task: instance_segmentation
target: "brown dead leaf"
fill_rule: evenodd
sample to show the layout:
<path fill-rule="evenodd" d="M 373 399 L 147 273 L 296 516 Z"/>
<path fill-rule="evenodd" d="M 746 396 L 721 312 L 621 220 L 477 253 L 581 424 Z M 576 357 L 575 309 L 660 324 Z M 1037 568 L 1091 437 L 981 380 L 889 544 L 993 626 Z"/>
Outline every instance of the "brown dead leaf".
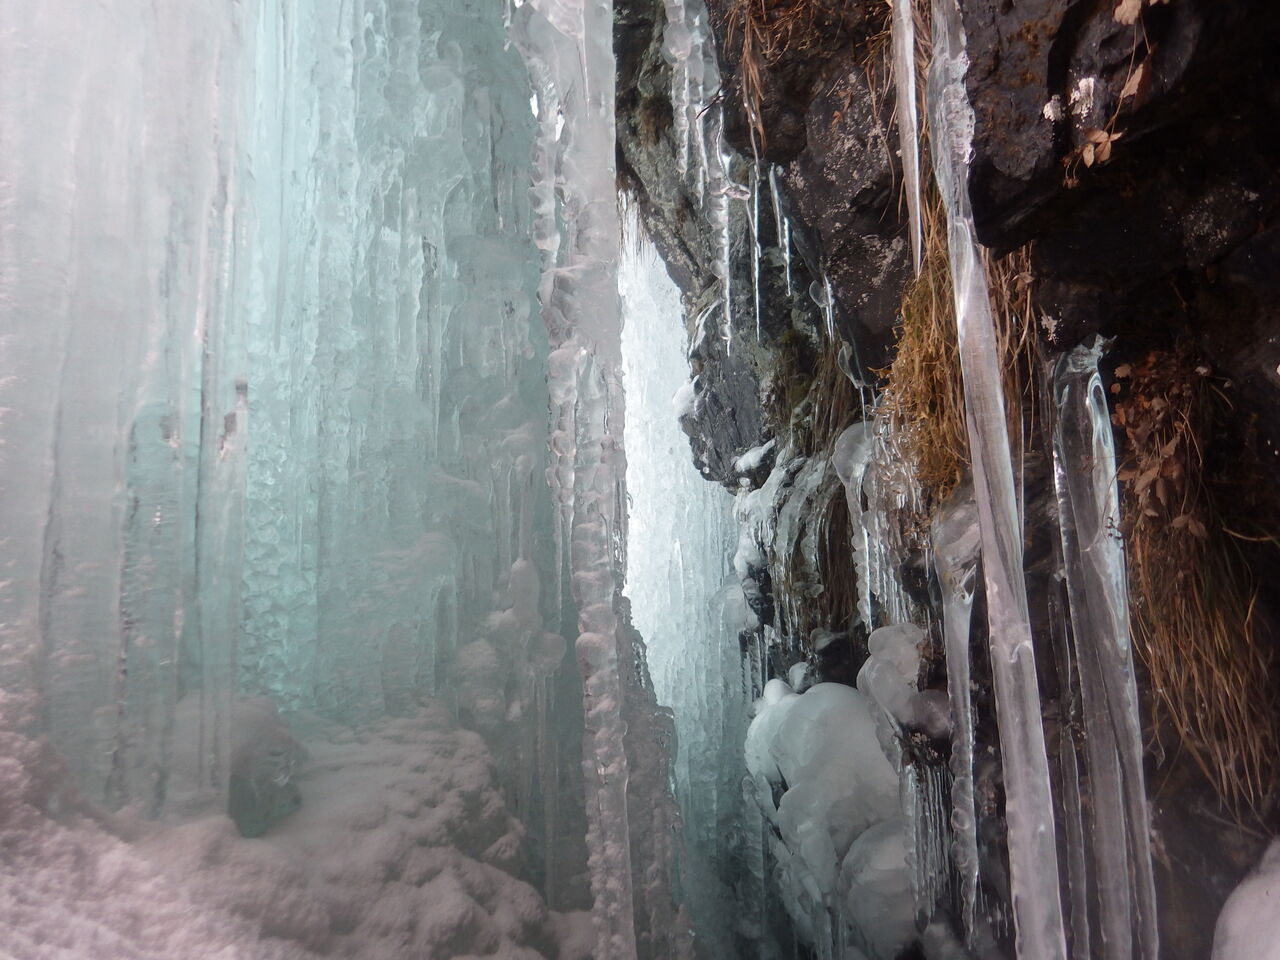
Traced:
<path fill-rule="evenodd" d="M 1114 373 L 1115 378 L 1120 379 L 1128 378 L 1132 372 L 1132 368 L 1131 364 L 1125 363 L 1116 367 Z"/>
<path fill-rule="evenodd" d="M 1123 100 L 1129 97 L 1136 96 L 1140 85 L 1144 76 L 1146 63 L 1144 62 L 1139 64 L 1129 76 L 1121 90 L 1118 99 Z"/>
<path fill-rule="evenodd" d="M 1159 473 L 1159 466 L 1146 469 L 1139 477 L 1135 485 L 1135 493 L 1141 495 L 1156 479 Z"/>
<path fill-rule="evenodd" d="M 1119 0 L 1114 10 L 1113 15 L 1115 21 L 1124 24 L 1131 24 L 1135 23 L 1140 13 L 1142 5 L 1142 0 Z"/>

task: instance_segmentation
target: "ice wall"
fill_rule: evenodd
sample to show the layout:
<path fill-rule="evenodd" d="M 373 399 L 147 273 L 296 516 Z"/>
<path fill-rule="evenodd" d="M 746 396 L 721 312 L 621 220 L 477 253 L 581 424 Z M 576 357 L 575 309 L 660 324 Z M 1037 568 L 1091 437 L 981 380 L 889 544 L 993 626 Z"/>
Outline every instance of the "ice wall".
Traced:
<path fill-rule="evenodd" d="M 557 589 L 558 603 L 576 613 L 576 653 L 584 691 L 583 770 L 587 799 L 587 839 L 597 960 L 683 955 L 689 949 L 683 926 L 669 901 L 674 822 L 663 815 L 667 758 L 639 738 L 662 734 L 646 672 L 636 664 L 638 644 L 621 602 L 627 545 L 624 434 L 625 409 L 621 384 L 621 315 L 617 272 L 621 239 L 615 165 L 613 21 L 611 0 L 534 0 L 512 11 L 511 34 L 533 81 L 538 130 L 531 195 L 538 221 L 533 232 L 544 257 L 539 299 L 551 350 L 546 371 L 552 416 L 548 481 L 557 510 L 558 567 L 568 578 Z M 656 861 L 633 862 L 633 851 L 663 851 Z"/>
<path fill-rule="evenodd" d="M 732 953 L 735 934 L 758 937 L 753 918 L 736 916 L 751 892 L 733 889 L 750 875 L 743 847 L 751 811 L 745 809 L 741 784 L 746 772 L 742 751 L 751 699 L 739 643 L 739 632 L 755 623 L 729 559 L 738 539 L 730 499 L 719 486 L 708 483 L 694 467 L 688 440 L 679 425 L 672 400 L 687 383 L 687 337 L 680 294 L 634 216 L 626 221 L 627 234 L 619 272 L 623 316 L 622 357 L 628 412 L 628 535 L 626 592 L 635 624 L 646 641 L 648 663 L 658 701 L 672 711 L 677 737 L 673 777 L 682 815 L 685 856 L 683 891 L 701 935 L 716 952 Z"/>
<path fill-rule="evenodd" d="M 91 795 L 117 803 L 132 799 L 155 811 L 163 804 L 169 721 L 178 690 L 178 664 L 201 697 L 204 719 L 198 764 L 203 788 L 216 799 L 226 788 L 238 601 L 248 402 L 244 303 L 250 295 L 253 271 L 244 258 L 252 218 L 244 208 L 246 34 L 252 30 L 251 10 L 177 1 L 159 6 L 127 0 L 90 6 L 56 0 L 43 4 L 4 3 L 0 48 L 0 111 L 5 147 L 0 162 L 0 394 L 0 529 L 0 678 L 28 702 L 27 729 L 49 733 Z"/>
<path fill-rule="evenodd" d="M 68 757 L 91 797 L 163 809 L 173 704 L 190 694 L 202 702 L 200 757 L 211 796 L 225 795 L 232 696 L 237 687 L 273 697 L 283 710 L 313 709 L 349 722 L 405 712 L 419 696 L 452 692 L 442 676 L 469 643 L 483 642 L 503 653 L 497 686 L 515 691 L 467 722 L 497 732 L 509 711 L 535 699 L 529 653 L 542 631 L 537 564 L 534 548 L 549 520 L 535 492 L 545 463 L 545 332 L 534 316 L 538 269 L 526 183 L 533 133 L 526 72 L 495 12 L 484 2 L 326 4 L 309 0 L 262 0 L 215 11 L 179 2 L 154 9 L 125 0 L 86 12 L 62 2 L 12 10 L 5 40 L 4 277 L 4 481 L 6 678 L 41 695 L 39 726 Z"/>
<path fill-rule="evenodd" d="M 257 26 L 253 130 L 255 242 L 254 295 L 247 305 L 254 428 L 250 463 L 242 682 L 295 707 L 316 708 L 346 718 L 401 712 L 417 694 L 440 692 L 453 651 L 471 639 L 515 561 L 529 561 L 530 486 L 542 471 L 545 399 L 540 388 L 544 336 L 533 312 L 538 267 L 529 242 L 532 217 L 524 186 L 533 131 L 523 66 L 506 42 L 501 20 L 482 2 L 364 3 L 357 8 L 302 0 L 264 6 Z"/>

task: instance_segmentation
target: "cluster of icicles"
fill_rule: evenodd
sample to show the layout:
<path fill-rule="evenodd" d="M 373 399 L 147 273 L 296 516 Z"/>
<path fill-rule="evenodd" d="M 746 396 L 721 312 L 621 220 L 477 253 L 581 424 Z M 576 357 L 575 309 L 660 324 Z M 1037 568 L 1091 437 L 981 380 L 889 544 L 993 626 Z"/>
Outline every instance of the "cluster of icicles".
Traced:
<path fill-rule="evenodd" d="M 913 764 L 880 738 L 899 776 L 905 853 L 917 915 L 927 922 L 954 883 L 961 931 L 970 949 L 978 949 L 1003 922 L 1003 910 L 986 908 L 982 891 L 975 791 L 975 722 L 971 691 L 971 621 L 979 575 L 983 581 L 1003 776 L 1009 864 L 1009 904 L 1020 959 L 1053 960 L 1086 955 L 1098 943 L 1106 960 L 1154 959 L 1159 952 L 1137 692 L 1130 650 L 1123 548 L 1115 531 L 1118 511 L 1113 440 L 1098 366 L 1101 344 L 1086 344 L 1059 358 L 1047 371 L 1059 528 L 1055 541 L 1066 601 L 1058 607 L 1052 646 L 1058 669 L 1079 685 L 1091 810 L 1086 821 L 1075 751 L 1067 747 L 1052 777 L 1042 723 L 1022 553 L 1021 467 L 1010 444 L 989 292 L 967 194 L 974 117 L 963 84 L 968 61 L 957 0 L 933 0 L 933 56 L 926 83 L 934 175 L 945 206 L 972 475 L 934 517 L 928 551 L 942 596 L 952 750 L 948 774 Z M 837 443 L 831 460 L 846 490 L 851 519 L 860 619 L 871 630 L 873 602 L 882 622 L 904 626 L 928 617 L 903 590 L 898 573 L 909 552 L 898 518 L 919 511 L 921 492 L 885 416 L 851 426 Z M 920 134 L 912 0 L 893 0 L 892 43 L 901 149 L 913 264 L 919 272 L 922 256 Z M 933 706 L 907 690 L 895 703 L 870 694 L 893 733 L 937 724 Z M 834 922 L 825 929 L 810 916 L 796 917 L 822 957 L 847 956 L 843 897 L 827 897 Z M 1058 868 L 1058 829 L 1073 852 L 1063 875 Z M 877 957 L 875 931 L 864 929 L 854 942 Z M 824 463 L 795 478 L 820 477 Z"/>

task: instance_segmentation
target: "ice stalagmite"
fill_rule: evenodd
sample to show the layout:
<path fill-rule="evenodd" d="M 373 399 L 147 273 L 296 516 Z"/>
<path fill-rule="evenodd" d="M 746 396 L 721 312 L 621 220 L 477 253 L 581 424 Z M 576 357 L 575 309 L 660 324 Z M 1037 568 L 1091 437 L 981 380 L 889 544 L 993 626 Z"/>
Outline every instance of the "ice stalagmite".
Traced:
<path fill-rule="evenodd" d="M 935 173 L 947 214 L 949 246 L 966 412 L 981 540 L 993 673 L 1003 761 L 1012 899 L 1020 959 L 1055 960 L 1066 955 L 1058 875 L 1052 799 L 1023 569 L 1022 541 L 998 351 L 987 286 L 969 203 L 968 180 L 974 115 L 965 93 L 965 73 L 968 65 L 962 21 L 956 0 L 933 0 L 933 50 L 928 93 Z"/>
<path fill-rule="evenodd" d="M 611 0 L 538 0 L 517 10 L 512 27 L 516 44 L 530 66 L 539 105 L 559 104 L 555 124 L 542 116 L 536 153 L 549 160 L 541 172 L 555 171 L 555 182 L 534 184 L 539 197 L 557 196 L 563 227 L 558 264 L 548 264 L 541 290 L 542 309 L 552 351 L 547 367 L 553 419 L 551 485 L 565 521 L 572 600 L 578 611 L 577 657 L 584 684 L 583 770 L 587 787 L 588 841 L 597 960 L 629 960 L 636 956 L 627 796 L 628 765 L 625 751 L 620 657 L 631 653 L 616 612 L 625 516 L 621 509 L 624 466 L 622 446 L 623 410 L 620 377 L 620 308 L 617 279 L 620 238 L 614 158 L 614 70 Z"/>
<path fill-rule="evenodd" d="M 1133 956 L 1133 933 L 1137 933 L 1138 956 L 1152 960 L 1158 955 L 1155 894 L 1151 859 L 1149 819 L 1142 762 L 1142 732 L 1130 644 L 1124 553 L 1118 530 L 1119 511 L 1114 444 L 1107 402 L 1098 368 L 1102 345 L 1096 340 L 1059 357 L 1052 369 L 1054 412 L 1054 472 L 1073 637 L 1079 673 L 1090 777 L 1103 956 L 1117 960 Z M 1130 918 L 1130 903 L 1136 906 L 1136 917 Z"/>

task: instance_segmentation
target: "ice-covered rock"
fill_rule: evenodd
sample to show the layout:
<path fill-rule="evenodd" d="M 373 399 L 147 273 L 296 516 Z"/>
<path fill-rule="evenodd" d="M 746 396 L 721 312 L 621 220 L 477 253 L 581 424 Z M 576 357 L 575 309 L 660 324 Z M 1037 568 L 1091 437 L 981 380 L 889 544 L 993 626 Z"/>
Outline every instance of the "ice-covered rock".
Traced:
<path fill-rule="evenodd" d="M 1280 960 L 1280 840 L 1273 840 L 1257 867 L 1237 886 L 1222 909 L 1215 928 L 1212 960 Z"/>
<path fill-rule="evenodd" d="M 828 915 L 840 897 L 842 902 L 856 896 L 863 912 L 847 914 L 855 924 L 880 921 L 884 906 L 864 898 L 861 884 L 905 889 L 908 914 L 912 908 L 899 825 L 896 864 L 892 844 L 878 839 L 888 828 L 875 833 L 852 864 L 848 857 L 868 831 L 899 816 L 898 776 L 881 750 L 870 700 L 856 689 L 836 683 L 819 683 L 797 695 L 785 680 L 769 680 L 746 738 L 747 765 L 755 781 L 755 794 L 763 812 L 779 831 L 773 847 L 782 897 L 793 919 L 812 943 L 820 942 L 829 928 Z M 881 935 L 897 942 L 898 930 L 890 924 Z M 873 877 L 867 872 L 873 866 L 886 875 Z M 782 793 L 776 807 L 773 797 Z"/>
<path fill-rule="evenodd" d="M 905 854 L 903 822 L 899 817 L 879 822 L 861 834 L 851 846 L 841 865 L 841 896 L 844 915 L 856 926 L 872 958 L 890 960 L 911 942 L 916 936 L 914 905 Z"/>

